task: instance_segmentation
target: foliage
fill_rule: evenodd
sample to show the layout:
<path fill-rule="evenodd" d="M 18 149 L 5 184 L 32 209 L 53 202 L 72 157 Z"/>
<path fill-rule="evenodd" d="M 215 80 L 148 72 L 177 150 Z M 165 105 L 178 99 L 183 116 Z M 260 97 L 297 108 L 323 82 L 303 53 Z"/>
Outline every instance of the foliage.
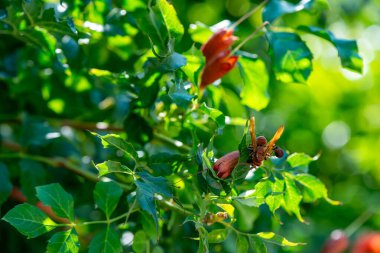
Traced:
<path fill-rule="evenodd" d="M 260 252 L 303 249 L 310 239 L 286 232 L 274 224 L 297 222 L 298 226 L 307 226 L 306 215 L 310 205 L 341 204 L 329 197 L 324 178 L 319 179 L 309 171 L 309 165 L 319 163 L 318 157 L 305 154 L 308 150 L 287 147 L 294 128 L 291 120 L 286 121 L 284 116 L 276 117 L 275 108 L 281 109 L 280 98 L 305 87 L 286 85 L 293 83 L 306 84 L 313 76 L 313 49 L 304 39 L 305 34 L 315 35 L 311 41 L 327 40 L 336 50 L 342 67 L 361 73 L 363 66 L 356 41 L 344 39 L 312 21 L 302 25 L 287 22 L 309 12 L 320 13 L 325 11 L 325 1 L 270 1 L 253 14 L 253 19 L 267 21 L 253 41 L 258 48 L 252 50 L 249 43 L 231 49 L 239 64 L 219 82 L 200 90 L 200 78 L 206 62 L 199 47 L 218 29 L 195 21 L 189 24 L 182 6 L 196 6 L 192 3 L 161 0 L 88 1 L 18 0 L 0 3 L 0 54 L 4 60 L 0 62 L 0 100 L 0 136 L 2 143 L 0 158 L 0 202 L 3 212 L 0 230 L 6 235 L 2 240 L 9 241 L 5 250 L 11 252 L 13 242 L 21 237 L 12 228 L 28 238 L 41 238 L 21 242 L 30 252 L 124 252 Z M 282 158 L 272 157 L 259 167 L 248 164 L 251 141 L 247 121 L 252 115 L 256 115 L 258 132 L 272 135 L 278 124 L 285 124 L 284 142 L 278 142 L 288 149 Z M 240 153 L 239 163 L 227 179 L 217 178 L 212 165 L 222 154 L 238 149 Z M 242 41 L 261 24 L 247 25 L 247 21 L 235 30 Z M 277 120 L 268 123 L 269 115 Z M 16 195 L 19 187 L 23 195 Z"/>

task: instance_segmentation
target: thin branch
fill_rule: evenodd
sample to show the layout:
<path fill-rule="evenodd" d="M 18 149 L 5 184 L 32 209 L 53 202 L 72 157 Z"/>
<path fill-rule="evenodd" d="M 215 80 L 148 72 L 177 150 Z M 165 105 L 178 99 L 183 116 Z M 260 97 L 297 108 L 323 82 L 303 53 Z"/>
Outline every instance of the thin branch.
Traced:
<path fill-rule="evenodd" d="M 0 154 L 0 159 L 20 159 L 25 158 L 41 162 L 47 164 L 52 167 L 63 168 L 85 178 L 92 182 L 96 182 L 100 181 L 97 175 L 89 171 L 83 169 L 79 166 L 74 163 L 69 161 L 62 157 L 55 157 L 53 158 L 27 154 L 19 152 L 20 153 L 6 153 Z M 172 210 L 184 215 L 193 215 L 193 213 L 173 203 L 169 200 L 161 199 L 156 199 L 160 204 Z M 131 186 L 115 181 L 125 192 L 131 192 Z M 18 146 L 15 143 L 12 147 Z M 126 215 L 122 217 L 127 217 Z"/>
<path fill-rule="evenodd" d="M 236 27 L 241 23 L 244 21 L 259 9 L 265 5 L 268 1 L 269 0 L 266 0 L 264 1 L 248 12 L 230 26 L 230 29 L 234 29 Z"/>

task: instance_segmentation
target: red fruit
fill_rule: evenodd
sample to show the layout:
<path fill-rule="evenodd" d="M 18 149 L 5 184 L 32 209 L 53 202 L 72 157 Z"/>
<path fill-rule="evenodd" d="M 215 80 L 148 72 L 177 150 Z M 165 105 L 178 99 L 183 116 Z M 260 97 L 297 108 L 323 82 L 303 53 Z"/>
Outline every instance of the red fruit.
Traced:
<path fill-rule="evenodd" d="M 380 233 L 378 232 L 373 232 L 371 233 L 365 234 L 358 238 L 353 247 L 352 252 L 353 253 L 380 253 Z"/>
<path fill-rule="evenodd" d="M 206 59 L 206 61 L 210 60 L 217 55 L 223 51 L 228 50 L 229 50 L 232 45 L 238 38 L 235 36 L 233 36 L 233 30 L 231 29 L 222 29 L 218 31 L 201 47 L 202 52 Z"/>
<path fill-rule="evenodd" d="M 223 156 L 216 161 L 213 167 L 213 169 L 217 172 L 217 176 L 224 179 L 228 177 L 237 164 L 239 159 L 239 151 L 233 151 Z"/>
<path fill-rule="evenodd" d="M 227 74 L 235 66 L 238 59 L 238 56 L 231 56 L 230 54 L 230 50 L 226 50 L 221 52 L 209 61 L 206 60 L 206 64 L 204 69 L 203 70 L 201 78 L 201 86 L 200 84 L 201 89 L 203 89 L 208 85 L 212 83 Z"/>
<path fill-rule="evenodd" d="M 334 230 L 330 235 L 330 236 L 326 242 L 325 243 L 321 252 L 324 253 L 341 253 L 345 251 L 348 247 L 349 246 L 349 242 L 347 237 L 343 231 L 339 230 Z"/>

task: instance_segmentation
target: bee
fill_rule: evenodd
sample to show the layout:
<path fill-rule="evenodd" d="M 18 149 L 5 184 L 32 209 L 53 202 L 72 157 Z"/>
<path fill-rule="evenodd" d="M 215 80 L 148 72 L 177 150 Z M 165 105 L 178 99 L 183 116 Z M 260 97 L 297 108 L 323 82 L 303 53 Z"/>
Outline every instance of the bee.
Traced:
<path fill-rule="evenodd" d="M 283 125 L 280 126 L 272 138 L 268 143 L 266 138 L 264 136 L 260 136 L 256 137 L 255 128 L 255 118 L 251 116 L 250 120 L 249 131 L 250 131 L 251 143 L 248 147 L 250 153 L 249 158 L 247 162 L 256 166 L 261 166 L 264 160 L 267 160 L 274 153 L 276 157 L 280 158 L 284 156 L 284 151 L 279 147 L 275 145 L 280 138 L 283 133 L 284 129 Z"/>

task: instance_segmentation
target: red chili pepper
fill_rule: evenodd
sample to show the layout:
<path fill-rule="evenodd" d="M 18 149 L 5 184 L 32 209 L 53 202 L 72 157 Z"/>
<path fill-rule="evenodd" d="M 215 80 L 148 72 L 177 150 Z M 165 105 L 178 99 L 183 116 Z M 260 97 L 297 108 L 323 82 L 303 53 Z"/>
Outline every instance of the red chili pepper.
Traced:
<path fill-rule="evenodd" d="M 233 151 L 223 156 L 216 161 L 213 167 L 213 169 L 217 172 L 217 176 L 224 179 L 228 177 L 237 164 L 239 159 L 239 151 Z"/>

